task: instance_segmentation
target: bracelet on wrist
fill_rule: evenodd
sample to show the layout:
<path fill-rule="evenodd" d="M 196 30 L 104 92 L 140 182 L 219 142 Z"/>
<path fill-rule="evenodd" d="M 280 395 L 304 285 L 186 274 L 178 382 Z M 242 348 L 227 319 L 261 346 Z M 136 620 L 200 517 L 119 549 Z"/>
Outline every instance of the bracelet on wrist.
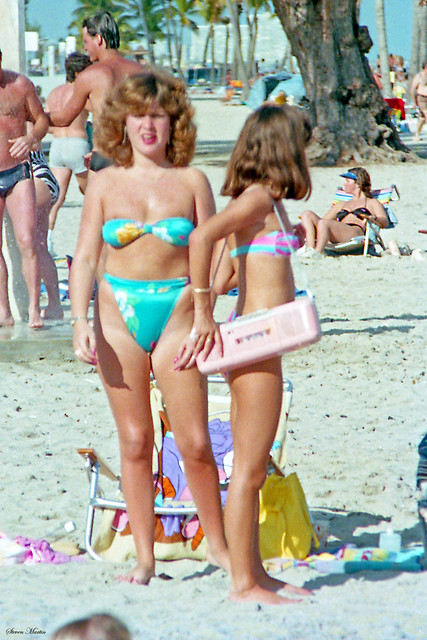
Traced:
<path fill-rule="evenodd" d="M 194 293 L 210 293 L 211 289 L 211 287 L 201 288 L 196 287 L 192 287 L 193 294 Z"/>
<path fill-rule="evenodd" d="M 88 321 L 89 320 L 88 316 L 77 316 L 75 317 L 71 317 L 70 322 L 71 326 L 74 326 L 75 323 L 80 320 L 84 320 Z"/>

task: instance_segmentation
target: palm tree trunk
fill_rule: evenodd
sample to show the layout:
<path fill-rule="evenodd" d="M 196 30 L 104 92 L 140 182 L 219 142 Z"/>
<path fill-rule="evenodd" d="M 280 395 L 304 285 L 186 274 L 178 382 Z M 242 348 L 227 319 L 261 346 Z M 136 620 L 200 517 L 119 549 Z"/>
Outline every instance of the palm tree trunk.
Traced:
<path fill-rule="evenodd" d="M 241 45 L 241 37 L 239 23 L 237 3 L 233 0 L 226 0 L 227 8 L 230 17 L 232 28 L 232 35 L 234 47 L 234 55 L 236 58 L 238 79 L 242 80 L 243 84 L 243 98 L 246 100 L 249 94 L 249 78 L 247 72 L 246 66 L 243 60 Z"/>
<path fill-rule="evenodd" d="M 386 98 L 391 98 L 392 94 L 392 89 L 390 79 L 390 69 L 388 56 L 389 56 L 388 52 L 386 30 L 384 4 L 384 0 L 375 0 L 377 30 L 378 36 L 378 41 L 380 60 L 381 76 L 381 80 L 383 87 L 383 96 Z"/>
<path fill-rule="evenodd" d="M 419 67 L 421 68 L 422 64 L 427 60 L 427 5 L 425 2 L 419 6 L 419 22 L 420 26 L 419 35 L 420 33 L 419 42 Z"/>
<path fill-rule="evenodd" d="M 419 45 L 420 39 L 419 4 L 419 0 L 413 0 L 413 8 L 412 31 L 411 52 L 410 63 L 409 76 L 409 80 L 412 80 L 413 76 L 419 71 L 420 67 L 420 60 L 419 56 L 420 50 Z"/>
<path fill-rule="evenodd" d="M 206 66 L 208 48 L 210 39 L 212 35 L 212 25 L 210 25 L 208 30 L 206 39 L 203 52 L 203 57 L 202 62 L 203 66 Z"/>

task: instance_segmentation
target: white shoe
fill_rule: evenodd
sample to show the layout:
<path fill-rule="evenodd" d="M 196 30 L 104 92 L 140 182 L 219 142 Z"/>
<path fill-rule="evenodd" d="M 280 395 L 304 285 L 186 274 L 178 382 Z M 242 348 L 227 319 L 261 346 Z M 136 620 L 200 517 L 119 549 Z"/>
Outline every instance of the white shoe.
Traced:
<path fill-rule="evenodd" d="M 317 259 L 323 257 L 323 254 L 317 252 L 314 248 L 304 245 L 303 249 L 305 251 L 298 255 L 303 259 L 313 259 L 311 258 Z M 299 251 L 301 250 L 297 250 L 297 254 Z"/>
<path fill-rule="evenodd" d="M 49 229 L 48 231 L 47 238 L 47 246 L 48 250 L 52 257 L 55 257 L 56 254 L 54 249 L 53 244 L 52 230 Z"/>

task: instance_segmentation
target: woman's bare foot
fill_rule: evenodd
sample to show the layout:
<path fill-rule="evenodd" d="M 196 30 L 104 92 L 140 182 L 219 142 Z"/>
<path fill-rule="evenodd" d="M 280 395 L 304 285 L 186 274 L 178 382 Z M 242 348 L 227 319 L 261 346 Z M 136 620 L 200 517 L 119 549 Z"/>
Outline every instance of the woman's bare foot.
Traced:
<path fill-rule="evenodd" d="M 48 306 L 41 310 L 40 315 L 42 319 L 49 320 L 59 320 L 63 319 L 64 315 L 63 310 L 61 306 L 52 305 L 48 304 Z"/>
<path fill-rule="evenodd" d="M 208 549 L 206 554 L 206 558 L 207 562 L 214 566 L 224 569 L 228 573 L 230 573 L 230 562 L 228 552 L 227 550 L 219 554 L 215 555 Z"/>
<path fill-rule="evenodd" d="M 43 327 L 44 326 L 44 322 L 38 310 L 34 310 L 34 311 L 29 310 L 29 327 L 32 329 L 38 329 Z"/>
<path fill-rule="evenodd" d="M 301 596 L 307 596 L 312 595 L 312 591 L 309 590 L 302 587 L 297 587 L 283 581 L 279 579 L 274 578 L 270 576 L 267 573 L 259 579 L 259 585 L 266 589 L 274 592 L 285 591 L 290 594 Z"/>
<path fill-rule="evenodd" d="M 10 327 L 14 325 L 14 320 L 11 314 L 2 318 L 0 318 L 0 327 Z"/>
<path fill-rule="evenodd" d="M 230 592 L 230 599 L 235 602 L 256 602 L 260 604 L 273 605 L 295 604 L 302 601 L 300 599 L 286 598 L 273 591 L 266 589 L 259 585 L 256 585 L 249 590 L 242 592 Z"/>
<path fill-rule="evenodd" d="M 134 569 L 125 574 L 117 576 L 117 580 L 133 584 L 140 585 L 148 585 L 152 577 L 154 577 L 155 573 L 153 568 L 149 568 L 141 565 L 137 565 Z"/>

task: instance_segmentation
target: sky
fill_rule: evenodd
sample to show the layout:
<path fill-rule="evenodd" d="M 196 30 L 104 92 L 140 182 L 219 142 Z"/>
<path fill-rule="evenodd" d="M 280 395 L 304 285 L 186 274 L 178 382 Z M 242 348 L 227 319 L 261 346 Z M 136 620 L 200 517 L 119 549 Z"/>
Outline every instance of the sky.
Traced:
<path fill-rule="evenodd" d="M 67 34 L 67 27 L 72 19 L 71 15 L 77 4 L 77 0 L 29 0 L 28 15 L 30 22 L 41 25 L 42 35 L 55 42 L 65 38 Z M 388 48 L 390 53 L 401 55 L 409 62 L 410 54 L 412 26 L 412 0 L 385 0 L 385 6 Z M 375 0 L 362 0 L 360 24 L 368 26 L 370 34 L 374 44 L 368 55 L 370 60 L 374 60 L 378 54 L 375 15 Z"/>

